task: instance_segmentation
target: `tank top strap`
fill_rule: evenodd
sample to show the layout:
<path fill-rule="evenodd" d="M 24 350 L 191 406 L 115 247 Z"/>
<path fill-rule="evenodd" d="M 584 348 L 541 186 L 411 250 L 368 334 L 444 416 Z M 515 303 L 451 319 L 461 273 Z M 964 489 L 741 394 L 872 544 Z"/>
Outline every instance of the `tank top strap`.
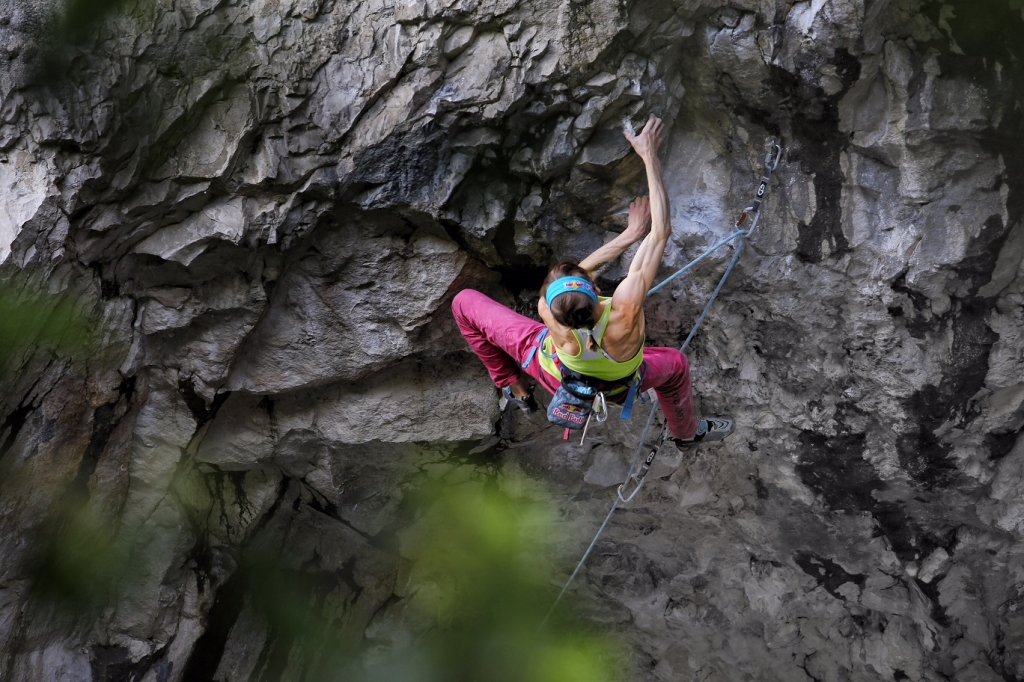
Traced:
<path fill-rule="evenodd" d="M 612 307 L 610 298 L 601 298 L 607 302 L 601 316 L 591 332 L 598 346 L 600 347 L 610 319 L 610 315 Z"/>
<path fill-rule="evenodd" d="M 610 319 L 611 306 L 610 299 L 602 296 L 601 301 L 609 301 L 598 321 L 592 329 L 571 329 L 580 347 L 580 353 L 574 357 L 581 360 L 595 360 L 603 358 L 613 362 L 617 362 L 610 357 L 601 345 Z M 591 340 L 597 351 L 591 349 Z"/>

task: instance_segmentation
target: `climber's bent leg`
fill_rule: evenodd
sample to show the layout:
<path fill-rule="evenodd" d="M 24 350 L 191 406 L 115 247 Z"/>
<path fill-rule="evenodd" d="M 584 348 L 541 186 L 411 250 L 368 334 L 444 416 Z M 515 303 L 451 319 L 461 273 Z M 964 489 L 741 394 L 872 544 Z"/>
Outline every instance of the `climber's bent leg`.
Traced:
<path fill-rule="evenodd" d="M 687 440 L 692 439 L 696 433 L 698 424 L 694 411 L 694 405 L 689 366 L 686 356 L 676 349 L 664 347 L 648 347 L 643 350 L 647 369 L 641 390 L 655 389 L 672 437 Z"/>
<path fill-rule="evenodd" d="M 558 382 L 544 371 L 535 359 L 525 371 L 521 367 L 544 325 L 513 311 L 476 290 L 466 289 L 456 295 L 452 305 L 454 317 L 461 332 L 472 349 L 481 360 L 497 387 L 502 389 L 516 383 L 524 372 L 535 378 L 552 393 L 558 386 Z"/>

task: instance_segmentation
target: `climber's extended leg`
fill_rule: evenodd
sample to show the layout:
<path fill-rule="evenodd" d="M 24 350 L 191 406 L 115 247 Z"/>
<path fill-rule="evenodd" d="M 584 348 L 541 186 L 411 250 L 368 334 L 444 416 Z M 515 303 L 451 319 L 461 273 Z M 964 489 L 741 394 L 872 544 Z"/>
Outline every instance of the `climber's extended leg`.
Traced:
<path fill-rule="evenodd" d="M 515 397 L 523 397 L 519 390 L 526 390 L 524 372 L 535 379 L 549 391 L 553 393 L 559 387 L 559 381 L 542 370 L 539 362 L 532 362 L 525 371 L 521 367 L 544 325 L 515 312 L 475 290 L 467 289 L 458 293 L 453 301 L 452 307 L 454 316 L 460 330 L 472 349 L 483 363 L 498 389 L 510 387 Z"/>
<path fill-rule="evenodd" d="M 682 440 L 692 440 L 697 432 L 698 422 L 694 412 L 694 405 L 689 366 L 686 356 L 676 349 L 664 347 L 648 347 L 643 350 L 647 369 L 641 389 L 645 391 L 652 388 L 656 391 L 658 398 L 672 436 Z"/>

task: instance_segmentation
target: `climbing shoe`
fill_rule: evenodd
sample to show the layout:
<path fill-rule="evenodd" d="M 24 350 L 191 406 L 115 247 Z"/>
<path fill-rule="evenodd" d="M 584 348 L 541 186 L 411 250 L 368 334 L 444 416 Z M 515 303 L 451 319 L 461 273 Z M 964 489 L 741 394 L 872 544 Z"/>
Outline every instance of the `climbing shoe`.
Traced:
<path fill-rule="evenodd" d="M 734 422 L 729 419 L 717 417 L 707 417 L 699 420 L 697 432 L 692 440 L 686 440 L 675 438 L 672 439 L 676 446 L 681 449 L 687 449 L 701 443 L 725 439 L 734 430 Z"/>
<path fill-rule="evenodd" d="M 503 412 L 511 405 L 518 407 L 523 413 L 528 415 L 532 414 L 538 410 L 539 406 L 531 392 L 526 398 L 519 398 L 515 397 L 511 390 L 511 387 L 505 387 L 502 391 L 502 395 L 500 401 L 500 407 Z"/>
<path fill-rule="evenodd" d="M 730 419 L 717 417 L 702 418 L 699 422 L 698 431 L 694 438 L 694 442 L 706 442 L 726 439 L 725 438 L 734 431 L 734 422 Z"/>

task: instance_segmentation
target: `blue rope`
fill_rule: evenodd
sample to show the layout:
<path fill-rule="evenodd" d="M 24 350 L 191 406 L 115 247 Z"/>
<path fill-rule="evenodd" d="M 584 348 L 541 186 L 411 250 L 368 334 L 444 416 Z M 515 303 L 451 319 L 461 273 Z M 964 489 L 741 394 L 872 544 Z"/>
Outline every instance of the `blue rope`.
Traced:
<path fill-rule="evenodd" d="M 540 626 L 542 629 L 576 576 L 583 566 L 618 506 L 622 498 L 617 495 L 613 505 L 575 569 L 565 584 Z M 641 453 L 659 406 L 655 403 L 652 407 L 634 455 L 632 463 L 626 477 L 626 483 L 634 473 L 639 462 Z"/>
<path fill-rule="evenodd" d="M 695 324 L 680 349 L 680 352 L 684 352 L 694 337 L 699 328 L 702 324 L 736 264 L 746 242 L 746 239 L 740 241 L 728 266 L 724 274 Z"/>
<path fill-rule="evenodd" d="M 600 528 L 573 572 L 565 584 L 540 625 L 538 629 L 542 629 L 545 625 L 576 576 L 583 566 L 618 506 L 620 500 L 617 495 L 615 500 Z M 652 407 L 652 416 L 657 408 Z"/>
<path fill-rule="evenodd" d="M 736 238 L 749 234 L 746 230 L 740 230 L 722 240 L 707 250 L 701 255 L 671 275 L 663 281 L 650 289 L 648 293 L 648 297 L 660 290 L 675 279 L 694 267 L 706 258 Z"/>

